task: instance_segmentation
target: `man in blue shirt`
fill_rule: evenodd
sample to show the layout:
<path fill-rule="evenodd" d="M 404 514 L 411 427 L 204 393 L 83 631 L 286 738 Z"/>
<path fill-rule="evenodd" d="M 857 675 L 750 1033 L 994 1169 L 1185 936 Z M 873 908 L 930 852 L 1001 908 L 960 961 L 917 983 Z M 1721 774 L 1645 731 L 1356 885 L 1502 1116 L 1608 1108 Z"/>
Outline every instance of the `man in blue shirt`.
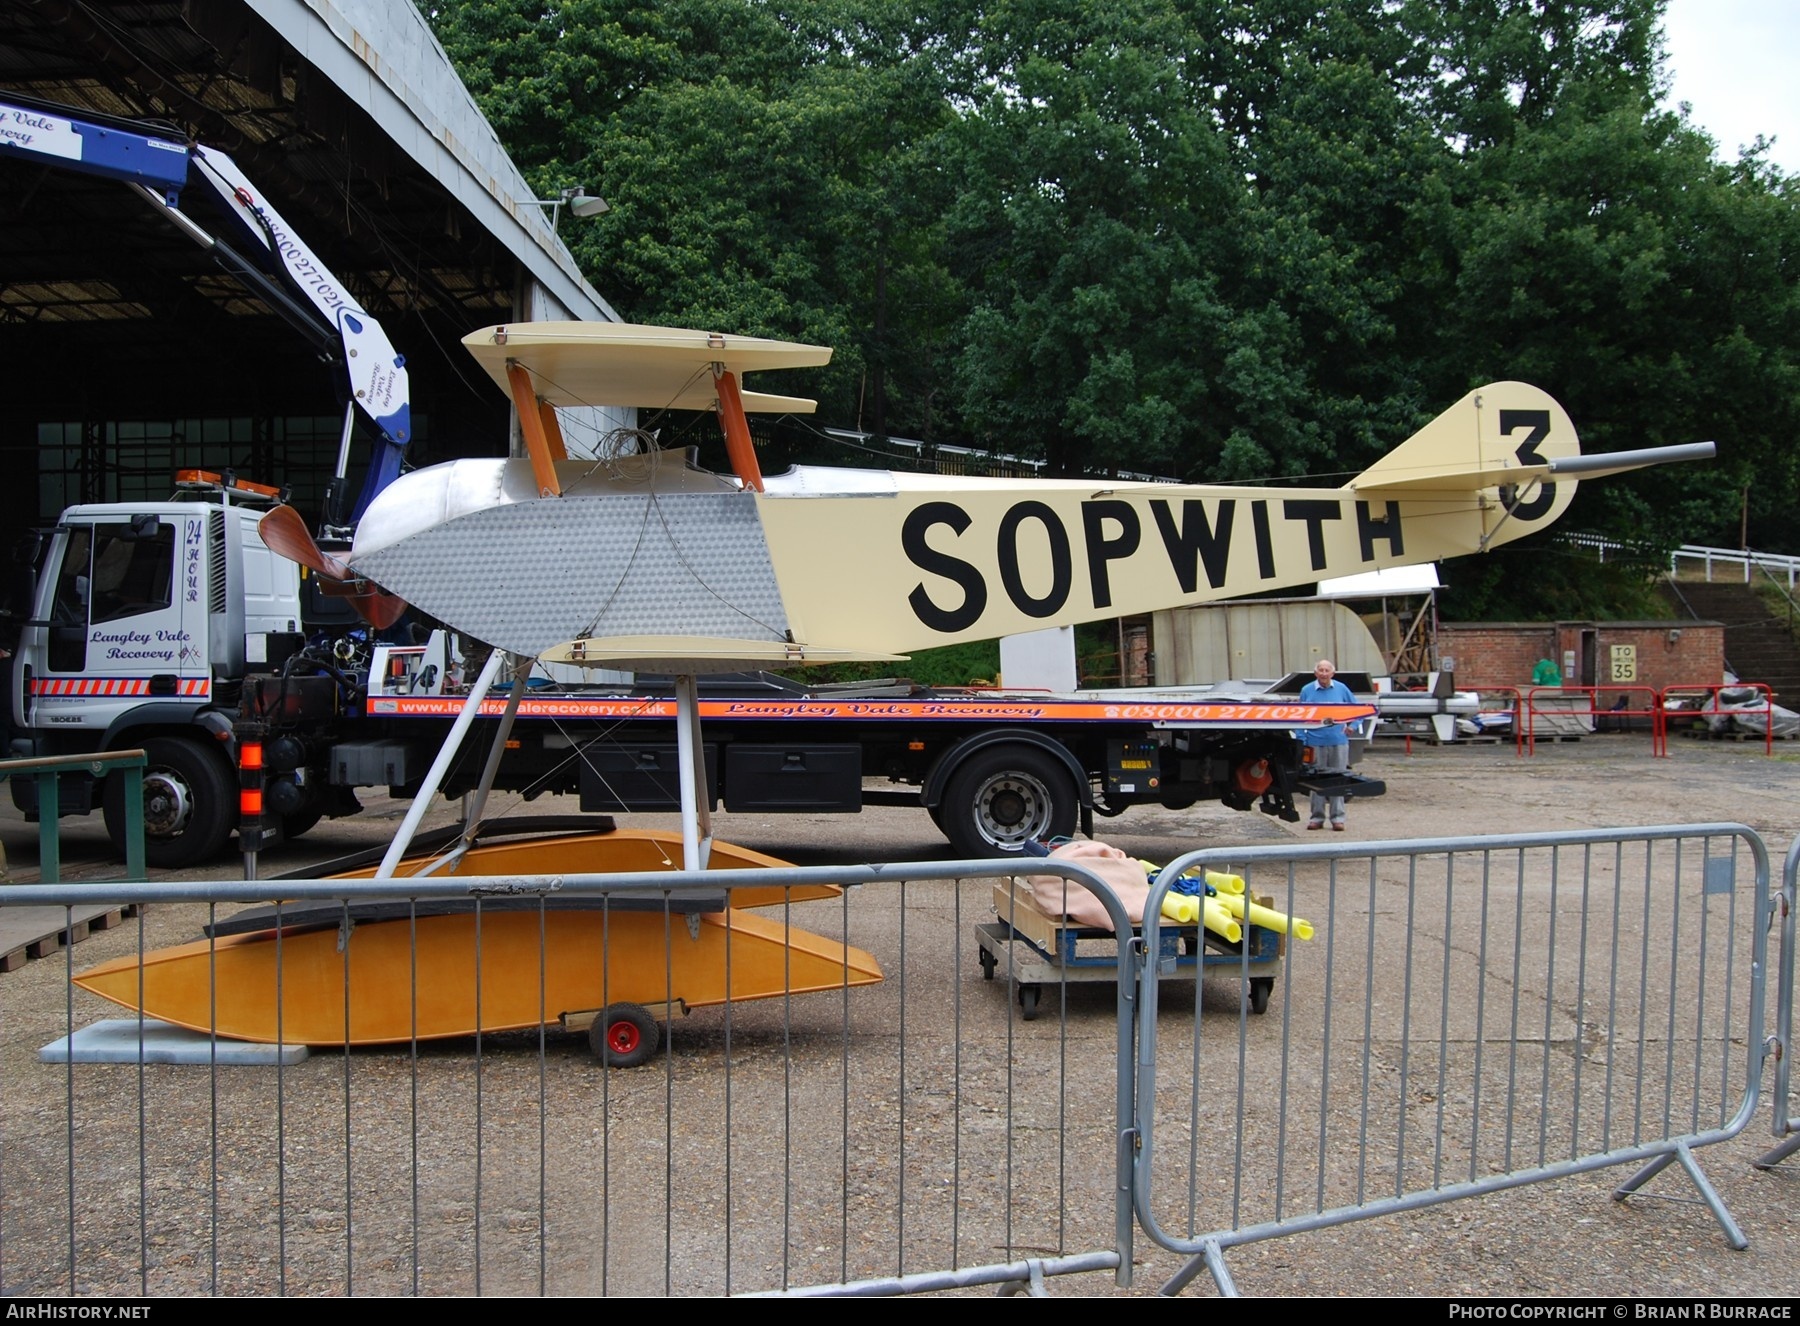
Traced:
<path fill-rule="evenodd" d="M 1307 750 L 1307 762 L 1314 772 L 1347 771 L 1349 751 L 1348 734 L 1344 724 L 1335 722 L 1302 731 L 1301 739 Z M 1301 703 L 1328 704 L 1355 703 L 1355 696 L 1344 684 L 1335 680 L 1335 665 L 1330 659 L 1320 659 L 1315 666 L 1314 679 L 1301 689 Z M 1309 830 L 1323 829 L 1328 810 L 1333 831 L 1345 831 L 1345 799 L 1341 796 L 1330 797 L 1314 792 L 1311 796 Z"/>

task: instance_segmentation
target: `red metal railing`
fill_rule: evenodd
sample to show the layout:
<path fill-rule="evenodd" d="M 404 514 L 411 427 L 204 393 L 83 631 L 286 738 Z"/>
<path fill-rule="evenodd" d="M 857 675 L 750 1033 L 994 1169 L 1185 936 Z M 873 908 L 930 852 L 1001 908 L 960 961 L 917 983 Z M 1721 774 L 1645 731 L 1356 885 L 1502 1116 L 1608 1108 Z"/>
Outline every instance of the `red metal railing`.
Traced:
<path fill-rule="evenodd" d="M 1536 721 L 1539 713 L 1595 717 L 1602 715 L 1620 719 L 1647 717 L 1650 721 L 1653 757 L 1664 757 L 1668 755 L 1665 717 L 1659 694 L 1654 688 L 1646 686 L 1609 685 L 1588 687 L 1564 686 L 1532 686 L 1524 692 L 1525 750 L 1535 755 Z M 1551 695 L 1576 699 L 1586 697 L 1586 707 L 1574 703 L 1560 703 L 1553 709 L 1539 707 L 1538 698 Z M 1643 696 L 1642 708 L 1620 703 L 1632 696 Z M 1601 695 L 1618 696 L 1611 705 L 1602 705 Z"/>
<path fill-rule="evenodd" d="M 1659 696 L 1666 726 L 1672 718 L 1730 718 L 1745 714 L 1760 714 L 1765 718 L 1764 733 L 1765 754 L 1772 754 L 1775 719 L 1773 696 L 1770 686 L 1763 683 L 1730 683 L 1725 684 L 1672 685 L 1664 688 Z M 1725 691 L 1751 691 L 1759 697 L 1759 702 L 1748 706 L 1736 704 L 1725 708 L 1720 697 Z M 1670 708 L 1671 701 L 1679 703 L 1681 708 Z"/>

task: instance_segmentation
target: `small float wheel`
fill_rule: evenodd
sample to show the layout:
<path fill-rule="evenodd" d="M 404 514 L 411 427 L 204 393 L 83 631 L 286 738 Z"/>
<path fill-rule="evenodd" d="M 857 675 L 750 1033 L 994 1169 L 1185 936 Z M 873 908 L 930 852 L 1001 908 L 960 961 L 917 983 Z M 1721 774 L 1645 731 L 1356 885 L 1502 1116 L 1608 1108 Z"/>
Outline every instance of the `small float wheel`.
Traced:
<path fill-rule="evenodd" d="M 1248 981 L 1249 991 L 1249 1006 L 1252 1013 L 1259 1015 L 1266 1013 L 1269 1004 L 1274 982 L 1273 978 L 1253 978 Z"/>
<path fill-rule="evenodd" d="M 639 1066 L 651 1058 L 660 1044 L 661 1028 L 648 1010 L 637 1004 L 621 1003 L 608 1006 L 598 1015 L 589 1030 L 590 1045 L 596 1057 L 604 1066 L 626 1068 Z"/>
<path fill-rule="evenodd" d="M 1034 982 L 1019 985 L 1018 996 L 1022 1019 L 1026 1021 L 1035 1020 L 1038 1015 L 1041 992 L 1040 986 Z"/>

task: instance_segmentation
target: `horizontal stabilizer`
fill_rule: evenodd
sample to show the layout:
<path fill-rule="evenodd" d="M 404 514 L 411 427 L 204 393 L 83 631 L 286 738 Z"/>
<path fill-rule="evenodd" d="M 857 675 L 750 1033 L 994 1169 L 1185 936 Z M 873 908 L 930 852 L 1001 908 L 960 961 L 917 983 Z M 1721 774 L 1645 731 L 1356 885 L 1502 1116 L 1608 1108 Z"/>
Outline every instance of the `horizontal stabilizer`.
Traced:
<path fill-rule="evenodd" d="M 1420 470 L 1404 478 L 1383 477 L 1373 482 L 1360 475 L 1352 486 L 1360 496 L 1378 496 L 1385 493 L 1472 492 L 1505 484 L 1530 483 L 1546 477 L 1551 473 L 1548 465 L 1524 466 L 1500 463 L 1488 466 L 1462 466 L 1450 465 Z"/>
<path fill-rule="evenodd" d="M 1550 478 L 1588 479 L 1605 477 L 1661 464 L 1710 459 L 1716 454 L 1715 443 L 1707 442 L 1589 455 L 1579 455 L 1550 459 L 1541 464 L 1523 465 L 1515 459 L 1484 466 L 1447 464 L 1435 467 L 1421 467 L 1406 477 L 1377 476 L 1372 483 L 1366 471 L 1352 485 L 1360 495 L 1384 492 L 1465 490 L 1473 491 L 1502 484 L 1520 485 Z"/>

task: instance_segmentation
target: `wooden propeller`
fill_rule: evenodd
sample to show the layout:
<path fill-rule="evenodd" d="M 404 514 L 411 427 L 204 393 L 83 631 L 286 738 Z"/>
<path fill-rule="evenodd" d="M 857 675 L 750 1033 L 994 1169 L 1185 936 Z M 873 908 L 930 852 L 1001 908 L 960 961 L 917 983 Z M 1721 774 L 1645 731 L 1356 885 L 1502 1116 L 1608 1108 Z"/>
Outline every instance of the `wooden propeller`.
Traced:
<path fill-rule="evenodd" d="M 280 505 L 275 507 L 261 518 L 258 525 L 260 537 L 271 550 L 311 570 L 320 578 L 322 590 L 328 594 L 349 599 L 357 613 L 378 630 L 391 625 L 408 609 L 406 602 L 382 589 L 372 581 L 358 575 L 345 563 L 320 549 L 298 512 L 290 506 Z"/>

